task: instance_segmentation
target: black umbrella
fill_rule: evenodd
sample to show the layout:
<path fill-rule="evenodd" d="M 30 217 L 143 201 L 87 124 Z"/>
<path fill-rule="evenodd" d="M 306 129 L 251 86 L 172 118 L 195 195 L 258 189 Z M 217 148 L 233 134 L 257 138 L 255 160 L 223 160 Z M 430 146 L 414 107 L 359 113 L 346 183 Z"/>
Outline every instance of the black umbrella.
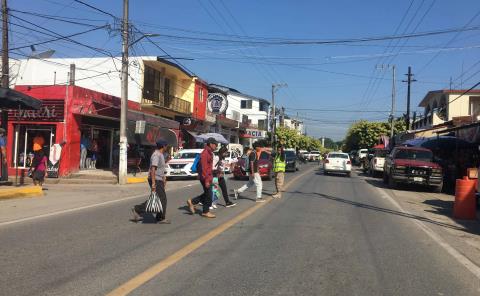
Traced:
<path fill-rule="evenodd" d="M 43 103 L 41 101 L 32 97 L 15 90 L 7 88 L 0 87 L 0 109 L 14 109 L 18 108 L 29 109 L 39 109 Z"/>

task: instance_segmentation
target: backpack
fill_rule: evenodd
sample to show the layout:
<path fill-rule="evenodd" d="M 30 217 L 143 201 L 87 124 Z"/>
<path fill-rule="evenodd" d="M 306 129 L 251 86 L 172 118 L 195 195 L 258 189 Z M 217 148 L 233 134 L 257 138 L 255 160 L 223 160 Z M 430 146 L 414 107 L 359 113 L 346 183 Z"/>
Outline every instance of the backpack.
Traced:
<path fill-rule="evenodd" d="M 195 158 L 191 168 L 191 172 L 196 173 L 198 173 L 198 169 L 200 161 L 201 156 L 200 152 L 199 154 L 197 154 Z"/>
<path fill-rule="evenodd" d="M 250 164 L 249 155 L 243 155 L 241 158 L 242 161 L 243 159 L 243 165 L 241 165 L 241 170 L 244 172 L 249 172 L 250 170 Z"/>

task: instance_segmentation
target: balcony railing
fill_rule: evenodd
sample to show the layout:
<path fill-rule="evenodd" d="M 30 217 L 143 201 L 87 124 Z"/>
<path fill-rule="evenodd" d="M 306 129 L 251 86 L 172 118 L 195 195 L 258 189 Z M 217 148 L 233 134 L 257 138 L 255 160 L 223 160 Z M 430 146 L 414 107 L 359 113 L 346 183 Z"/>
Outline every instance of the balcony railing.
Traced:
<path fill-rule="evenodd" d="M 151 105 L 162 108 L 170 109 L 170 110 L 185 114 L 189 114 L 191 113 L 190 108 L 191 103 L 185 100 L 170 95 L 168 96 L 162 96 L 158 99 L 152 99 L 142 98 L 142 104 L 147 105 Z"/>

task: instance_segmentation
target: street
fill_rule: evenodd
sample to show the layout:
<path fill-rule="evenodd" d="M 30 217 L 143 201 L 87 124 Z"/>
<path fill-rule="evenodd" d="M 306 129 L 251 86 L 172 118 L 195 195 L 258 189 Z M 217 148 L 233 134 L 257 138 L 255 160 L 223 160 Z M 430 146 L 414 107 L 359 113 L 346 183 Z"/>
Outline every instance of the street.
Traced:
<path fill-rule="evenodd" d="M 254 193 L 251 189 L 241 196 L 235 208 L 220 207 L 216 210 L 217 218 L 210 220 L 188 214 L 185 204 L 186 199 L 200 193 L 200 186 L 192 179 L 191 186 L 168 192 L 168 218 L 172 220 L 172 225 L 153 224 L 153 218 L 137 224 L 129 222 L 131 205 L 144 201 L 143 197 L 0 226 L 1 245 L 0 286 L 1 295 L 104 295 L 124 285 L 132 289 L 131 295 L 480 295 L 480 281 L 477 277 L 416 225 L 409 216 L 404 215 L 387 199 L 381 196 L 373 184 L 354 171 L 351 178 L 333 175 L 325 176 L 316 164 L 303 165 L 299 172 L 286 174 L 287 189 L 282 199 L 270 200 L 274 182 L 264 181 L 264 191 L 270 202 L 260 204 L 253 202 Z M 252 210 L 236 223 L 210 236 L 205 236 L 248 210 Z M 139 276 L 135 282 L 129 281 L 158 263 L 167 268 L 152 269 L 152 274 Z M 230 192 L 244 183 L 233 179 L 228 182 Z M 200 244 L 183 252 L 175 253 L 198 239 Z M 164 263 L 165 258 L 173 258 L 174 264 Z M 167 186 L 175 187 L 175 181 L 170 181 Z"/>

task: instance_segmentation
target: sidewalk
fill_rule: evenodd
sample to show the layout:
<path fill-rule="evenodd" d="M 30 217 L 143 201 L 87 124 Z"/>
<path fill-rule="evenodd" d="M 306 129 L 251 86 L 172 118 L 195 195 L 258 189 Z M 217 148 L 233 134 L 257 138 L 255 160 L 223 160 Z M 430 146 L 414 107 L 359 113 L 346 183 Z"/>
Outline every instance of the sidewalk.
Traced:
<path fill-rule="evenodd" d="M 456 250 L 475 264 L 480 267 L 480 212 L 477 207 L 477 220 L 458 220 L 453 218 L 453 208 L 455 196 L 441 193 L 434 193 L 414 187 L 408 186 L 401 187 L 397 190 L 390 190 L 383 183 L 381 179 L 368 178 L 366 181 L 376 187 L 383 188 L 403 209 L 412 214 L 411 218 L 421 221 L 430 229 Z"/>
<path fill-rule="evenodd" d="M 8 199 L 0 200 L 0 223 L 4 223 L 8 221 L 24 219 L 35 216 L 46 215 L 57 212 L 67 211 L 72 209 L 86 207 L 103 203 L 115 202 L 121 200 L 145 197 L 149 194 L 149 190 L 148 186 L 142 183 L 119 186 L 110 184 L 50 184 L 44 185 L 43 195 L 38 198 L 26 198 Z M 181 180 L 167 183 L 167 192 L 193 186 L 199 186 L 198 180 Z M 25 188 L 34 186 L 24 186 Z"/>

